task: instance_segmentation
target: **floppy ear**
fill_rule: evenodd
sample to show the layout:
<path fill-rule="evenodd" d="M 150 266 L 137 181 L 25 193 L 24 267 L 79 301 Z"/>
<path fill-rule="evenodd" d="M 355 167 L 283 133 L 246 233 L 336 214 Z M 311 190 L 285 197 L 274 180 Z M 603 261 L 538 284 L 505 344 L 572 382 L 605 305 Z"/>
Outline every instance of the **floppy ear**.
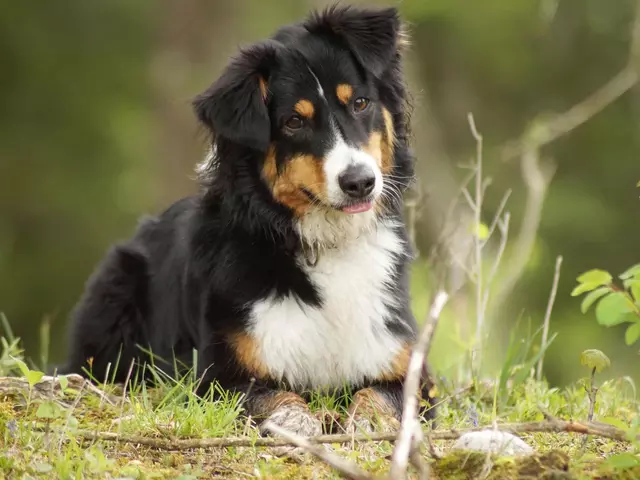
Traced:
<path fill-rule="evenodd" d="M 275 62 L 277 44 L 272 41 L 266 41 L 243 49 L 230 63 L 219 78 L 204 92 L 194 99 L 193 106 L 199 121 L 205 125 L 217 136 L 221 136 L 240 144 L 264 151 L 268 148 L 270 137 L 270 122 L 267 107 L 267 85 L 269 73 Z"/>
<path fill-rule="evenodd" d="M 363 66 L 375 76 L 378 77 L 383 73 L 398 51 L 402 25 L 396 8 L 377 9 L 362 9 L 349 6 L 333 6 L 320 13 L 312 14 L 305 24 L 306 29 L 311 33 L 330 34 L 341 38 Z"/>

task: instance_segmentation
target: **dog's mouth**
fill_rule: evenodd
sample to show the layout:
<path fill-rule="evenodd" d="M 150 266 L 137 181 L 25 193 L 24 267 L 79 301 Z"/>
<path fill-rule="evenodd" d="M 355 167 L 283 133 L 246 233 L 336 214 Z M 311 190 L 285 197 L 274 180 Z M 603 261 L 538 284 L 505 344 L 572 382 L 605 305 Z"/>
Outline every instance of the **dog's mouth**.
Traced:
<path fill-rule="evenodd" d="M 348 205 L 342 207 L 341 210 L 345 213 L 352 214 L 356 214 L 366 212 L 370 210 L 373 206 L 373 201 L 369 200 L 365 201 Z"/>
<path fill-rule="evenodd" d="M 312 192 L 302 187 L 302 192 L 308 197 L 312 204 L 326 207 L 349 214 L 355 214 L 367 212 L 372 209 L 374 205 L 374 201 L 373 197 L 369 197 L 356 202 L 352 202 L 338 205 L 331 204 L 323 200 Z"/>

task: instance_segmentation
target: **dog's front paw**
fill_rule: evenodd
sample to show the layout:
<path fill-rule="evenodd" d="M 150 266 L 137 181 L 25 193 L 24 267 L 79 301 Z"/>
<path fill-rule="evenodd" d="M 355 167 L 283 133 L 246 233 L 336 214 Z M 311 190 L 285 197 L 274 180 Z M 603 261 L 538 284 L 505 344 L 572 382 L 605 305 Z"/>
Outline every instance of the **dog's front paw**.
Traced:
<path fill-rule="evenodd" d="M 317 418 L 311 414 L 306 406 L 296 405 L 285 405 L 274 411 L 260 427 L 260 433 L 264 435 L 275 435 L 268 427 L 268 421 L 283 429 L 303 437 L 310 437 L 322 434 L 322 422 Z"/>
<path fill-rule="evenodd" d="M 347 417 L 344 426 L 347 433 L 352 434 L 358 433 L 389 432 L 397 431 L 400 425 L 396 406 L 390 400 L 388 395 L 383 391 L 378 390 L 374 388 L 367 388 L 357 391 L 349 408 Z"/>
<path fill-rule="evenodd" d="M 313 437 L 321 434 L 323 426 L 321 420 L 311 414 L 306 406 L 298 405 L 286 405 L 279 408 L 270 415 L 267 420 L 260 427 L 260 433 L 263 435 L 277 435 L 277 432 L 273 431 L 269 428 L 269 423 L 295 434 L 304 437 Z M 303 463 L 308 459 L 308 455 L 300 448 L 292 446 L 283 446 L 279 447 L 275 447 L 271 450 L 274 455 L 281 457 L 287 457 L 298 463 Z"/>
<path fill-rule="evenodd" d="M 348 416 L 344 424 L 345 431 L 349 434 L 359 434 L 357 433 L 370 434 L 375 432 L 382 433 L 388 433 L 397 432 L 400 426 L 400 422 L 395 417 L 381 413 L 377 415 L 365 414 L 360 414 L 356 413 Z"/>

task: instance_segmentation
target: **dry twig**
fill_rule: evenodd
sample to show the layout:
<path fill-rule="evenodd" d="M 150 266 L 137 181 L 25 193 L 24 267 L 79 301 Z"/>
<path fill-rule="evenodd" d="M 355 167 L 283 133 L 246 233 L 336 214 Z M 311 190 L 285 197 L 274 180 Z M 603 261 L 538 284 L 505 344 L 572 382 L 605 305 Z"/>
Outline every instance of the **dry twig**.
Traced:
<path fill-rule="evenodd" d="M 549 164 L 541 166 L 539 150 L 532 146 L 524 152 L 521 161 L 522 176 L 527 190 L 527 195 L 523 219 L 513 251 L 516 253 L 509 259 L 507 271 L 498 286 L 494 302 L 494 309 L 502 305 L 522 276 L 529 260 L 534 246 L 548 187 L 555 172 L 555 166 Z"/>
<path fill-rule="evenodd" d="M 543 347 L 547 344 L 550 319 L 557 292 L 560 274 L 560 269 L 562 264 L 563 258 L 562 256 L 558 256 L 556 260 L 554 277 L 551 291 L 544 319 L 541 343 Z M 544 355 L 542 355 L 537 366 L 537 380 L 540 381 L 542 377 Z"/>
<path fill-rule="evenodd" d="M 448 294 L 441 290 L 436 295 L 430 310 L 428 318 L 413 349 L 406 378 L 403 387 L 404 406 L 400 430 L 396 447 L 393 453 L 391 471 L 391 478 L 401 478 L 405 475 L 411 450 L 412 440 L 415 430 L 420 425 L 417 419 L 418 407 L 418 398 L 417 393 L 419 389 L 424 363 L 430 349 L 432 339 L 441 313 L 449 298 Z"/>
<path fill-rule="evenodd" d="M 135 435 L 122 435 L 110 432 L 77 431 L 69 434 L 73 438 L 83 441 L 109 441 L 141 445 L 164 450 L 183 450 L 234 447 L 270 447 L 296 445 L 285 438 L 260 438 L 238 437 L 195 439 L 183 439 L 174 437 L 158 438 Z M 568 433 L 584 435 L 591 435 L 626 443 L 632 441 L 628 436 L 627 432 L 611 425 L 597 422 L 582 422 L 566 421 L 547 416 L 545 420 L 537 422 L 502 424 L 496 425 L 499 430 L 516 434 L 541 433 Z M 397 440 L 397 433 L 387 433 L 322 435 L 305 439 L 312 444 L 340 444 L 378 442 L 385 441 L 393 442 Z M 484 426 L 457 430 L 437 430 L 430 432 L 429 437 L 432 441 L 449 440 L 455 440 L 466 433 L 486 430 L 492 426 Z M 639 434 L 635 440 L 640 440 Z"/>
<path fill-rule="evenodd" d="M 282 437 L 292 444 L 312 454 L 336 470 L 346 478 L 357 480 L 369 480 L 374 478 L 372 475 L 362 470 L 354 463 L 337 455 L 317 444 L 312 443 L 307 439 L 282 428 L 270 421 L 265 421 L 265 428 L 273 432 Z"/>
<path fill-rule="evenodd" d="M 636 14 L 631 29 L 631 39 L 627 63 L 624 68 L 615 75 L 606 83 L 586 98 L 563 113 L 557 115 L 545 122 L 538 123 L 535 128 L 535 132 L 527 132 L 522 138 L 508 142 L 502 149 L 502 156 L 505 161 L 521 156 L 529 149 L 539 149 L 571 131 L 585 123 L 636 85 L 639 79 L 638 74 L 640 59 L 640 0 L 638 0 L 636 6 Z"/>
<path fill-rule="evenodd" d="M 483 307 L 483 293 L 482 256 L 482 240 L 479 238 L 484 190 L 482 183 L 483 160 L 482 155 L 483 137 L 478 133 L 473 116 L 470 112 L 468 118 L 469 125 L 476 142 L 475 195 L 474 213 L 475 217 L 474 234 L 475 272 L 476 302 L 476 344 L 473 349 L 472 354 L 472 368 L 475 369 L 479 368 L 480 360 L 479 356 L 482 349 L 482 333 L 484 329 L 485 311 Z"/>

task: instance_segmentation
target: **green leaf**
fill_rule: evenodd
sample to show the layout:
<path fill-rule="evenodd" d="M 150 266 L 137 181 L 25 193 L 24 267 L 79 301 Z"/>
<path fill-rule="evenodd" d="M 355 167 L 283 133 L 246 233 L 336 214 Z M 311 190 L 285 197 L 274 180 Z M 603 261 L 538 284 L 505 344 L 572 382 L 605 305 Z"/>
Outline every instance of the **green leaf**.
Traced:
<path fill-rule="evenodd" d="M 598 373 L 610 366 L 610 360 L 602 351 L 595 349 L 589 349 L 582 352 L 580 359 L 581 364 L 591 369 L 595 369 Z"/>
<path fill-rule="evenodd" d="M 44 375 L 44 373 L 39 371 L 32 370 L 28 372 L 26 376 L 27 380 L 31 387 L 32 387 L 39 382 Z"/>
<path fill-rule="evenodd" d="M 640 465 L 640 456 L 624 452 L 626 453 L 622 453 L 610 456 L 605 462 L 609 466 L 617 470 L 627 469 Z"/>
<path fill-rule="evenodd" d="M 625 343 L 629 346 L 635 343 L 640 337 L 640 323 L 636 323 L 629 326 L 626 331 L 625 336 Z"/>
<path fill-rule="evenodd" d="M 70 430 L 74 430 L 78 428 L 79 424 L 79 422 L 77 418 L 73 416 L 69 416 L 67 420 L 67 423 L 68 427 Z"/>
<path fill-rule="evenodd" d="M 628 314 L 633 311 L 629 300 L 623 292 L 614 292 L 601 300 L 598 304 L 595 311 L 597 320 L 600 325 L 607 326 L 614 326 L 626 322 L 630 320 Z"/>
<path fill-rule="evenodd" d="M 621 274 L 620 273 L 619 278 L 624 280 L 627 279 L 640 276 L 640 263 L 631 267 L 627 270 Z"/>
<path fill-rule="evenodd" d="M 36 417 L 44 419 L 54 419 L 60 417 L 61 413 L 61 407 L 57 404 L 51 401 L 46 401 L 41 403 L 38 408 L 36 412 Z"/>
<path fill-rule="evenodd" d="M 69 382 L 68 378 L 65 376 L 61 376 L 57 378 L 61 389 L 63 392 L 67 389 Z"/>
<path fill-rule="evenodd" d="M 19 359 L 14 357 L 11 357 L 12 359 L 17 365 L 21 372 L 24 377 L 27 377 L 30 370 L 26 364 L 26 363 Z"/>
<path fill-rule="evenodd" d="M 629 287 L 628 287 L 637 305 L 640 305 L 640 280 L 634 280 L 630 285 Z"/>
<path fill-rule="evenodd" d="M 579 283 L 572 291 L 570 296 L 575 297 L 587 292 L 591 291 L 601 286 L 600 285 L 599 283 Z"/>
<path fill-rule="evenodd" d="M 611 291 L 608 287 L 599 287 L 588 294 L 584 298 L 581 304 L 581 311 L 584 315 L 594 303 L 599 299 Z"/>
<path fill-rule="evenodd" d="M 599 269 L 593 269 L 580 275 L 576 280 L 580 283 L 598 284 L 596 285 L 599 286 L 609 284 L 613 281 L 613 277 L 609 272 Z"/>

